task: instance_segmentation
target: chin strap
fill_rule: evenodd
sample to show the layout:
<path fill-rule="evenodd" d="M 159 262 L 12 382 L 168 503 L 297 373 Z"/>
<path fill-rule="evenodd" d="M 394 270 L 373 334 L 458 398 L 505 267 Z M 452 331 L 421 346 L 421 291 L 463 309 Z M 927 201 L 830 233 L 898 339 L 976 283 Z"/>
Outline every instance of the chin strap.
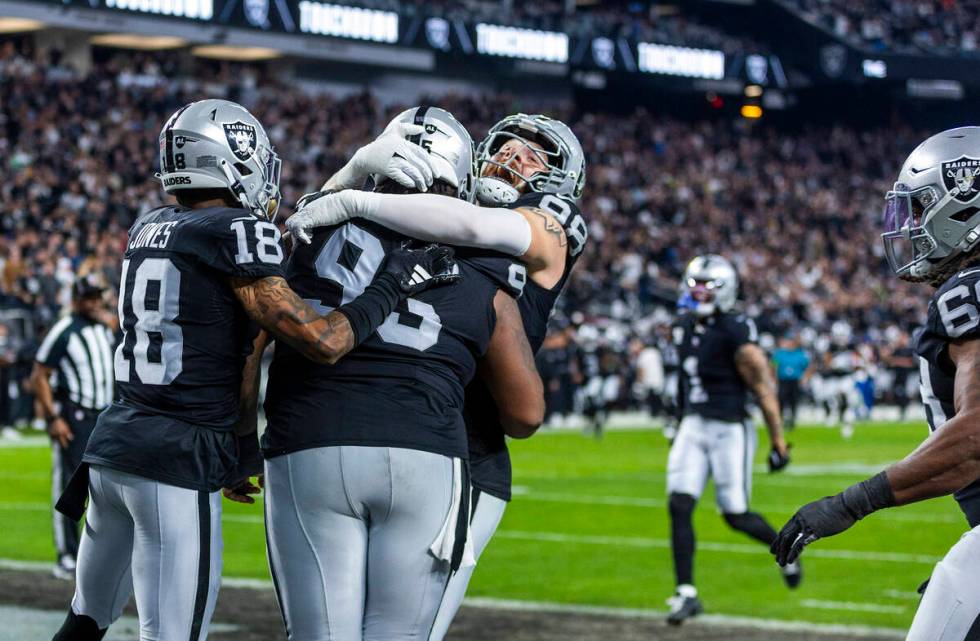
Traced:
<path fill-rule="evenodd" d="M 496 177 L 481 177 L 477 179 L 477 200 L 482 204 L 492 206 L 508 205 L 514 203 L 519 198 L 520 194 L 517 189 L 508 183 Z"/>

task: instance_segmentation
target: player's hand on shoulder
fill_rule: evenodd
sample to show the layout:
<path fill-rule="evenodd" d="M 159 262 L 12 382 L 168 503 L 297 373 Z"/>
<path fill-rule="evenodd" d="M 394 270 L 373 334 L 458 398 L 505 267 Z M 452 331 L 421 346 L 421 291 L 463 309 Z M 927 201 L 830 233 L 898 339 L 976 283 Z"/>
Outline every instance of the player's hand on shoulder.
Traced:
<path fill-rule="evenodd" d="M 789 465 L 791 459 L 789 453 L 790 445 L 785 445 L 781 448 L 775 446 L 772 447 L 767 457 L 769 473 L 781 471 Z"/>
<path fill-rule="evenodd" d="M 340 192 L 320 191 L 306 194 L 298 201 L 296 211 L 286 219 L 285 225 L 289 234 L 296 240 L 304 244 L 309 244 L 312 240 L 313 230 L 318 227 L 337 225 L 357 216 L 361 204 L 361 195 L 368 193 L 351 190 L 345 190 Z"/>
<path fill-rule="evenodd" d="M 358 150 L 351 159 L 351 168 L 358 177 L 365 178 L 371 175 L 379 175 L 387 178 L 406 188 L 422 191 L 426 191 L 433 181 L 434 173 L 429 153 L 408 138 L 424 134 L 424 126 L 401 122 L 393 123 L 376 139 Z"/>
<path fill-rule="evenodd" d="M 409 297 L 432 287 L 455 282 L 461 278 L 452 248 L 445 245 L 431 244 L 415 249 L 407 243 L 388 253 L 382 273 L 392 275 L 402 291 Z"/>

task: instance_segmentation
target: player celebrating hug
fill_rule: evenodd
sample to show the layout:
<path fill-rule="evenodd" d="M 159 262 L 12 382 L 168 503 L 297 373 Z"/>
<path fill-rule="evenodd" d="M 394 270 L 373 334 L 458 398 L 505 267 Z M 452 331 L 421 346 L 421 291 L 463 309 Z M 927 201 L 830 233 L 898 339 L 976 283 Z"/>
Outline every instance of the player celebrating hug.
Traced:
<path fill-rule="evenodd" d="M 907 641 L 960 641 L 976 639 L 980 631 L 980 591 L 976 590 L 980 567 L 980 359 L 980 181 L 980 127 L 960 127 L 929 137 L 907 157 L 892 190 L 886 194 L 883 238 L 886 257 L 893 271 L 906 282 L 927 282 L 937 289 L 929 303 L 926 326 L 917 332 L 915 350 L 920 358 L 921 394 L 932 434 L 916 451 L 884 471 L 837 494 L 803 506 L 782 529 L 771 549 L 781 564 L 794 562 L 806 546 L 821 538 L 838 534 L 874 511 L 953 493 L 972 526 L 936 565 L 907 636 Z"/>
<path fill-rule="evenodd" d="M 728 525 L 768 545 L 776 538 L 776 532 L 760 514 L 749 510 L 753 460 L 757 435 L 746 410 L 750 392 L 756 396 L 768 428 L 772 447 L 769 458 L 771 471 L 779 470 L 789 462 L 775 386 L 765 354 L 757 344 L 758 336 L 753 320 L 733 312 L 738 292 L 738 279 L 734 267 L 719 255 L 707 255 L 694 258 L 685 271 L 680 307 L 690 310 L 681 316 L 673 330 L 681 368 L 678 403 L 683 416 L 670 451 L 667 475 L 673 556 L 677 586 L 675 595 L 669 601 L 668 623 L 676 625 L 703 611 L 693 583 L 694 532 L 693 511 L 709 476 L 714 477 L 718 507 Z M 799 584 L 802 575 L 798 565 L 788 565 L 783 572 L 784 580 L 793 589 Z"/>

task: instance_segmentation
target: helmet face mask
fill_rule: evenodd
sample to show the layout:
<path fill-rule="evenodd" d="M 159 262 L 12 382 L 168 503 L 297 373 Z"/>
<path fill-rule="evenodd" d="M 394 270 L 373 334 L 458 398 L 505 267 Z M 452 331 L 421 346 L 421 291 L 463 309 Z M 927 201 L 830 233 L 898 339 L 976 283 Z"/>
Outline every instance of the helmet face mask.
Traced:
<path fill-rule="evenodd" d="M 169 118 L 160 135 L 160 179 L 166 192 L 173 194 L 186 189 L 227 189 L 243 208 L 260 217 L 274 219 L 280 202 L 279 183 L 282 162 L 275 152 L 262 125 L 242 106 L 230 101 L 211 99 L 188 104 Z"/>
<path fill-rule="evenodd" d="M 734 308 L 738 292 L 738 281 L 737 272 L 730 262 L 721 256 L 710 254 L 694 258 L 689 264 L 684 274 L 678 306 L 683 309 L 689 309 L 698 316 L 707 317 L 719 312 L 729 312 Z"/>
<path fill-rule="evenodd" d="M 907 158 L 892 189 L 886 195 L 882 220 L 884 253 L 889 266 L 901 279 L 913 282 L 936 282 L 943 279 L 947 272 L 962 264 L 975 249 L 980 238 L 980 127 L 962 127 L 942 132 L 924 141 Z"/>
<path fill-rule="evenodd" d="M 552 194 L 574 200 L 581 196 L 585 179 L 585 161 L 582 147 L 574 133 L 562 122 L 540 115 L 517 114 L 503 119 L 491 128 L 487 136 L 477 148 L 481 200 L 490 204 L 510 204 L 524 191 Z M 523 174 L 512 166 L 515 158 L 527 149 L 544 168 L 529 175 Z M 511 141 L 517 142 L 514 152 L 502 161 L 496 157 L 502 148 Z M 509 182 L 501 178 L 500 174 L 511 177 Z M 509 190 L 495 183 L 505 184 Z"/>

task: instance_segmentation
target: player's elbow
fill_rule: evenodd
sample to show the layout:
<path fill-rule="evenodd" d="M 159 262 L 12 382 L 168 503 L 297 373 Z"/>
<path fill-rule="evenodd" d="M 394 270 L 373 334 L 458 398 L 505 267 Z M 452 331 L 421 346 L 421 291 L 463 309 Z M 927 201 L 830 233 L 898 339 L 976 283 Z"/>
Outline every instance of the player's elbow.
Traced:
<path fill-rule="evenodd" d="M 539 428 L 544 420 L 545 406 L 543 393 L 531 396 L 513 407 L 508 408 L 503 425 L 505 433 L 512 438 L 523 439 L 532 436 Z"/>

